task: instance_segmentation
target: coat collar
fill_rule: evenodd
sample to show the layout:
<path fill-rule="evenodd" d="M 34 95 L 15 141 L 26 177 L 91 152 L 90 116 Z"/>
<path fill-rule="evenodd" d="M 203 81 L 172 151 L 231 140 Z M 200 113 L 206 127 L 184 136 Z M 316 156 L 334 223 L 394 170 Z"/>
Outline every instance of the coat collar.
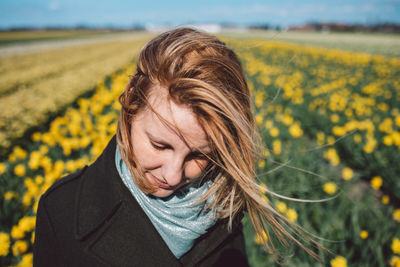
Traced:
<path fill-rule="evenodd" d="M 148 265 L 155 266 L 162 266 L 168 264 L 169 266 L 194 265 L 224 241 L 229 235 L 225 221 L 219 221 L 204 236 L 197 240 L 193 248 L 189 251 L 179 260 L 175 257 L 128 189 L 123 183 L 115 166 L 116 137 L 114 136 L 111 140 L 102 154 L 82 175 L 76 196 L 75 238 L 87 243 L 87 251 L 108 265 L 125 266 L 135 265 L 132 259 L 139 259 Z M 240 223 L 241 217 L 235 219 L 234 227 Z"/>

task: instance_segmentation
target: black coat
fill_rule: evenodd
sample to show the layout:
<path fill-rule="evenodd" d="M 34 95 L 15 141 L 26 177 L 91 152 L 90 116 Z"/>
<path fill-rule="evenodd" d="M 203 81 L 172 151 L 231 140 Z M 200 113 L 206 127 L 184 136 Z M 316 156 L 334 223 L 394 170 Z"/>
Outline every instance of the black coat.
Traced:
<path fill-rule="evenodd" d="M 91 165 L 56 182 L 41 198 L 38 209 L 34 248 L 34 266 L 42 267 L 49 266 L 83 266 L 87 267 L 116 266 L 166 266 L 170 267 L 179 266 L 248 266 L 245 250 L 242 226 L 240 220 L 242 216 L 236 216 L 231 234 L 226 228 L 226 220 L 220 220 L 205 234 L 198 239 L 193 247 L 178 260 L 171 252 L 151 222 L 120 178 L 114 163 L 116 143 L 114 136 L 101 156 Z"/>

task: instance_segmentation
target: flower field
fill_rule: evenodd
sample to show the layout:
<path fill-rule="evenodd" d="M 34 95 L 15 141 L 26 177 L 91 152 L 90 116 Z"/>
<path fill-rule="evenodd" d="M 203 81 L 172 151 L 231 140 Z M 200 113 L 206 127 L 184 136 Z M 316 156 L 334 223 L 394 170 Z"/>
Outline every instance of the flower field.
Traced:
<path fill-rule="evenodd" d="M 21 138 L 26 131 L 47 121 L 50 115 L 58 112 L 74 102 L 80 96 L 89 92 L 108 75 L 125 66 L 132 61 L 141 46 L 148 36 L 133 40 L 104 42 L 99 44 L 84 45 L 77 47 L 70 47 L 25 55 L 20 55 L 3 58 L 0 62 L 0 154 L 3 155 L 14 139 Z"/>
<path fill-rule="evenodd" d="M 254 98 L 254 114 L 265 145 L 263 157 L 258 163 L 258 183 L 283 197 L 265 193 L 265 200 L 292 221 L 300 225 L 325 247 L 326 251 L 317 250 L 310 246 L 320 257 L 322 262 L 318 262 L 296 245 L 287 248 L 276 242 L 284 266 L 400 266 L 400 166 L 400 87 L 400 59 L 303 46 L 286 43 L 245 40 L 239 41 L 225 40 L 239 55 L 242 60 Z M 114 134 L 120 106 L 117 100 L 135 66 L 131 63 L 107 80 L 99 81 L 93 95 L 76 99 L 76 105 L 69 106 L 64 113 L 52 120 L 48 128 L 32 133 L 30 143 L 23 147 L 15 144 L 6 159 L 0 163 L 1 186 L 0 241 L 0 266 L 31 266 L 34 238 L 35 214 L 39 197 L 54 181 L 94 161 Z M 276 264 L 260 243 L 260 237 L 254 236 L 248 218 L 244 217 L 244 226 L 248 256 L 252 266 L 268 266 Z M 274 238 L 273 233 L 264 233 L 269 238 Z M 0 123 L 7 124 L 7 120 L 1 118 Z"/>

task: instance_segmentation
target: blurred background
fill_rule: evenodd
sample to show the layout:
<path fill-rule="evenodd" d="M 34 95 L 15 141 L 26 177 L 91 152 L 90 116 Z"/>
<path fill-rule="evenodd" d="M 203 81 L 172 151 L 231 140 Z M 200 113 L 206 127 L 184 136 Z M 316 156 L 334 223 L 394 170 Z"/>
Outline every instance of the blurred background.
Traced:
<path fill-rule="evenodd" d="M 257 164 L 258 174 L 257 181 L 260 185 L 286 197 L 311 200 L 311 202 L 293 201 L 270 195 L 263 189 L 264 200 L 288 218 L 312 234 L 328 251 L 318 250 L 305 240 L 301 241 L 321 258 L 318 262 L 294 243 L 288 248 L 277 242 L 272 233 L 265 232 L 264 239 L 276 242 L 282 266 L 400 266 L 400 104 L 400 0 L 298 1 L 152 1 L 89 1 L 2 0 L 0 7 L 0 266 L 32 266 L 32 252 L 37 204 L 42 193 L 58 179 L 91 163 L 98 157 L 115 132 L 120 106 L 117 100 L 134 71 L 137 54 L 143 44 L 158 33 L 175 27 L 191 26 L 218 36 L 240 56 L 253 97 L 254 115 L 264 143 L 263 157 Z M 243 219 L 246 240 L 246 249 L 251 266 L 271 266 L 278 265 L 263 246 L 263 238 L 252 233 L 249 217 Z"/>

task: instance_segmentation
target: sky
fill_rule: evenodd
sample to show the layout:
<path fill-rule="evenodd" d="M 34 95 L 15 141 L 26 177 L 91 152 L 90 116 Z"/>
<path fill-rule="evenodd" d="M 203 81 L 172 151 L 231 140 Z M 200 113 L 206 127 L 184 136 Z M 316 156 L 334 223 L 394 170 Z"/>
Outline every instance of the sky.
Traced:
<path fill-rule="evenodd" d="M 400 0 L 291 0 L 266 0 L 262 1 L 252 0 L 204 0 L 198 1 L 158 0 L 115 0 L 111 1 L 97 0 L 0 0 L 0 28 L 20 27 L 77 26 L 82 25 L 94 27 L 112 26 L 117 27 L 130 27 L 134 25 L 166 25 L 175 26 L 190 23 L 204 24 L 215 23 L 233 23 L 239 26 L 258 25 L 265 24 L 277 26 L 290 26 L 299 25 L 310 22 L 334 22 L 370 24 L 389 22 L 400 23 Z"/>

